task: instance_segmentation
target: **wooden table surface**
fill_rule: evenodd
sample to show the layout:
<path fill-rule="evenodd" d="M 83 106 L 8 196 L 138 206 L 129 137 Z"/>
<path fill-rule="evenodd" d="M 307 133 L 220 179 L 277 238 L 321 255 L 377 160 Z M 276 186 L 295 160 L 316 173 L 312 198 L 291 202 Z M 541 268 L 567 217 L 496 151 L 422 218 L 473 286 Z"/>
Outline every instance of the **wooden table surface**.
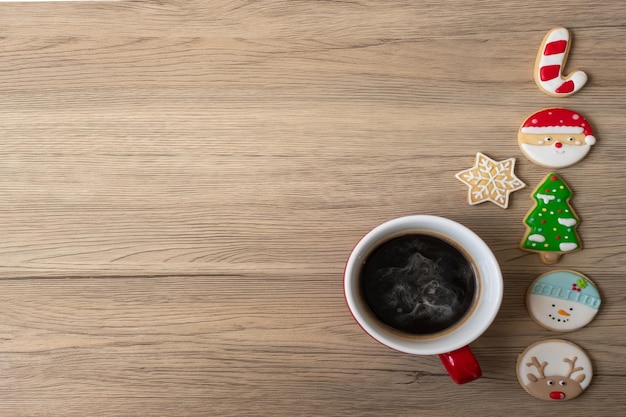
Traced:
<path fill-rule="evenodd" d="M 626 405 L 626 275 L 626 191 L 623 174 L 626 151 L 626 11 L 621 1 L 381 1 L 156 1 L 0 3 L 0 415 L 7 416 L 433 416 L 621 415 Z M 471 346 L 481 362 L 485 378 L 461 387 L 451 382 L 436 356 L 410 356 L 378 345 L 353 322 L 342 295 L 342 269 L 353 246 L 364 233 L 388 219 L 418 213 L 441 215 L 461 222 L 479 234 L 494 251 L 504 273 L 504 304 L 491 328 Z M 517 129 L 530 113 L 549 106 L 565 106 L 581 112 L 592 122 L 598 142 L 583 162 L 559 171 L 575 192 L 572 203 L 582 220 L 579 231 L 586 249 L 563 257 L 556 267 L 543 266 L 536 255 L 518 250 L 525 214 L 532 206 L 531 191 L 549 171 L 526 160 L 517 144 Z M 549 337 L 562 337 L 581 346 L 591 355 L 596 372 L 587 391 L 575 401 L 556 404 L 533 399 L 518 384 L 515 373 L 516 356 L 529 344 Z M 523 296 L 533 277 L 560 267 L 578 270 L 597 282 L 604 300 L 596 320 L 584 329 L 562 335 L 540 328 L 527 315 Z M 575 38 L 566 68 L 585 70 L 591 76 L 587 87 L 569 98 L 553 98 L 539 91 L 532 78 L 535 56 L 544 34 L 558 24 L 569 28 Z M 468 206 L 467 189 L 453 174 L 471 166 L 478 150 L 496 159 L 517 158 L 517 175 L 530 186 L 513 194 L 507 210 L 490 203 Z"/>

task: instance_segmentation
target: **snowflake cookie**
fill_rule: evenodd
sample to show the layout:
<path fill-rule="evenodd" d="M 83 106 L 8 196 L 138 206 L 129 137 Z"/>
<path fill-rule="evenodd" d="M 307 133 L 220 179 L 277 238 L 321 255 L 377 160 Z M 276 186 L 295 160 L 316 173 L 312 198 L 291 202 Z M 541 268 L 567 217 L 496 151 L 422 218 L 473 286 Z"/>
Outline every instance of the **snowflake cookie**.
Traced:
<path fill-rule="evenodd" d="M 510 193 L 523 188 L 527 185 L 514 175 L 515 158 L 511 158 L 501 161 L 496 161 L 479 152 L 476 155 L 475 166 L 457 173 L 455 177 L 469 187 L 468 198 L 469 205 L 475 205 L 486 201 L 490 201 L 501 207 L 506 209 L 508 206 Z"/>

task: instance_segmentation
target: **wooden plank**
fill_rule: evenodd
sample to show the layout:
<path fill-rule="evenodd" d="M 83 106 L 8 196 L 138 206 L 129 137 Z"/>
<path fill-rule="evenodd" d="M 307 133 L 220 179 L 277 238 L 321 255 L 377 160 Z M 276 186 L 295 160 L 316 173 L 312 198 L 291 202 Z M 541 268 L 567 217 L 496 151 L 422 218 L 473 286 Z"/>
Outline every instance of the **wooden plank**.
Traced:
<path fill-rule="evenodd" d="M 624 384 L 624 250 L 626 189 L 620 175 L 625 152 L 623 111 L 625 11 L 619 1 L 592 6 L 577 0 L 543 13 L 523 2 L 408 2 L 168 1 L 0 4 L 0 383 L 0 414 L 13 416 L 328 415 L 535 415 L 552 412 L 573 417 L 593 414 L 621 415 Z M 486 377 L 466 386 L 453 385 L 436 357 L 413 357 L 379 346 L 356 326 L 342 300 L 342 273 L 349 251 L 363 234 L 386 219 L 415 213 L 440 214 L 471 227 L 493 248 L 505 275 L 505 293 L 501 313 L 486 334 L 472 345 Z M 540 264 L 536 255 L 519 251 L 524 215 L 532 207 L 531 190 L 548 172 L 525 159 L 517 146 L 516 131 L 528 114 L 547 106 L 566 106 L 581 112 L 592 122 L 598 142 L 583 162 L 559 172 L 576 193 L 571 202 L 579 214 L 584 251 L 564 256 L 558 267 L 577 269 L 599 285 L 604 303 L 594 323 L 581 330 L 561 336 L 538 327 L 527 315 L 523 297 L 533 277 L 553 269 Z M 516 382 L 515 358 L 530 342 L 560 336 L 581 345 L 592 356 L 596 372 L 588 391 L 576 401 L 556 405 L 531 399 Z M 571 29 L 575 40 L 567 66 L 590 74 L 589 86 L 562 101 L 542 94 L 531 79 L 534 56 L 544 34 L 559 23 Z M 465 202 L 466 190 L 453 174 L 471 166 L 478 150 L 496 159 L 517 157 L 517 175 L 530 186 L 513 194 L 507 211 L 488 203 L 471 207 Z"/>

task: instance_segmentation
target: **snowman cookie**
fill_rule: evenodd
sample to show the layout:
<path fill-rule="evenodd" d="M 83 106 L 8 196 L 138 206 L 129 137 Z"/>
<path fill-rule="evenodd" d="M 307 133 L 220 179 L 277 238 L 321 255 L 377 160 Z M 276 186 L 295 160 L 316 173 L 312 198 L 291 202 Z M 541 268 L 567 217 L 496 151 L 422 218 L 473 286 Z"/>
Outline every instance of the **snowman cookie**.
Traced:
<path fill-rule="evenodd" d="M 589 123 L 582 115 L 569 109 L 561 108 L 547 108 L 534 113 L 525 120 L 518 132 L 518 143 L 525 156 L 534 163 L 549 168 L 563 168 L 574 164 L 583 159 L 588 153 L 592 145 L 597 142 Z"/>
<path fill-rule="evenodd" d="M 541 275 L 533 281 L 528 290 L 526 298 L 526 303 L 529 314 L 538 324 L 550 330 L 561 332 L 567 332 L 582 328 L 592 321 L 598 311 L 601 301 L 600 295 L 597 288 L 589 278 L 575 271 L 567 270 L 558 270 Z"/>
<path fill-rule="evenodd" d="M 584 350 L 572 343 L 564 340 L 552 339 L 534 343 L 518 356 L 517 367 L 517 375 L 519 383 L 528 393 L 536 398 L 549 401 L 562 401 L 577 398 L 589 385 L 593 375 L 591 360 Z"/>

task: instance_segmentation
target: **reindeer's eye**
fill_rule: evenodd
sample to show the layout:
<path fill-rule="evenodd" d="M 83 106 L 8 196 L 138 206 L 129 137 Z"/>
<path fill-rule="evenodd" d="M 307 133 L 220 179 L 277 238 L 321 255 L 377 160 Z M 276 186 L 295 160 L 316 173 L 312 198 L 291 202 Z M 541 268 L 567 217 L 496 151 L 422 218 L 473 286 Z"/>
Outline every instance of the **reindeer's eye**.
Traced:
<path fill-rule="evenodd" d="M 561 381 L 560 380 L 559 385 L 564 386 L 568 385 L 567 384 L 567 382 L 565 381 Z"/>
<path fill-rule="evenodd" d="M 548 380 L 546 381 L 547 385 L 551 386 L 554 385 L 554 381 L 550 380 Z"/>

